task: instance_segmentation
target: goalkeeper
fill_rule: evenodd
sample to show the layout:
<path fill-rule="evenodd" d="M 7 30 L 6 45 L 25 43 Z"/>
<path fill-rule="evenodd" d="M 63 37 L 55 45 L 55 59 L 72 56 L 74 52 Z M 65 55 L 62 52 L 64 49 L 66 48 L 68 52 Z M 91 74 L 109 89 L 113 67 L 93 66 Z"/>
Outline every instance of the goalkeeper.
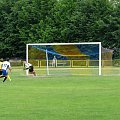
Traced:
<path fill-rule="evenodd" d="M 29 74 L 34 74 L 32 75 L 36 76 L 36 74 L 34 70 L 34 68 L 32 64 L 28 63 L 25 61 L 24 64 L 24 70 L 29 70 Z"/>

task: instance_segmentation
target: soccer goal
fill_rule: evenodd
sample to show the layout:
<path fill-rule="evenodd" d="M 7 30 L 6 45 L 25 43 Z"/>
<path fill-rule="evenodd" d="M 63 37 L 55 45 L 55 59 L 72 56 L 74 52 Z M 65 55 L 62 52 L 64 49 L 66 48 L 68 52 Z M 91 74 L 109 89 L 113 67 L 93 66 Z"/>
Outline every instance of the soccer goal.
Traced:
<path fill-rule="evenodd" d="M 32 64 L 35 68 L 37 75 L 101 75 L 101 42 L 86 42 L 82 43 L 49 43 L 27 44 L 26 47 L 26 61 Z"/>

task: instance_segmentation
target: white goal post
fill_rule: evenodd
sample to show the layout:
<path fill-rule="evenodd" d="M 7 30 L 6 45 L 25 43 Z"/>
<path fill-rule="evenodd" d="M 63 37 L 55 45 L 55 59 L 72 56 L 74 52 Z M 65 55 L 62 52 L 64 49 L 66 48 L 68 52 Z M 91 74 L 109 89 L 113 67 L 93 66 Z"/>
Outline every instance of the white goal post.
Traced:
<path fill-rule="evenodd" d="M 98 47 L 98 75 L 99 75 L 103 74 L 101 72 L 101 42 L 83 42 L 79 43 L 34 43 L 26 44 L 26 62 L 29 62 L 29 47 L 32 46 L 41 46 L 41 49 L 45 52 L 46 56 L 46 71 L 47 75 L 51 74 L 49 72 L 49 64 L 48 51 L 47 46 L 63 46 L 79 45 L 83 46 L 82 45 L 84 46 L 87 45 L 85 46 L 89 45 L 87 46 L 94 45 L 92 46 L 97 45 Z M 47 47 L 44 48 L 47 48 L 43 50 L 42 47 L 45 46 Z M 68 56 L 76 56 L 74 55 L 65 55 Z M 51 52 L 50 50 L 49 53 Z"/>

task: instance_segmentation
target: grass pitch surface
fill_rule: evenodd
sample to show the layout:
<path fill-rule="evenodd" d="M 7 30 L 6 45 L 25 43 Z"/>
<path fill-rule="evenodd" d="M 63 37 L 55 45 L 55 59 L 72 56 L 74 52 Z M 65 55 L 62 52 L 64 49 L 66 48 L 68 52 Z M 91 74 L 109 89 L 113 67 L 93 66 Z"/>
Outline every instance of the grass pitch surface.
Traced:
<path fill-rule="evenodd" d="M 22 70 L 18 70 L 18 71 L 13 69 L 13 73 L 11 75 L 12 81 L 6 80 L 5 83 L 2 83 L 2 77 L 0 80 L 0 120 L 120 120 L 120 77 L 118 76 L 82 76 L 61 76 L 39 77 L 34 77 L 30 76 L 28 77 L 24 75 Z"/>

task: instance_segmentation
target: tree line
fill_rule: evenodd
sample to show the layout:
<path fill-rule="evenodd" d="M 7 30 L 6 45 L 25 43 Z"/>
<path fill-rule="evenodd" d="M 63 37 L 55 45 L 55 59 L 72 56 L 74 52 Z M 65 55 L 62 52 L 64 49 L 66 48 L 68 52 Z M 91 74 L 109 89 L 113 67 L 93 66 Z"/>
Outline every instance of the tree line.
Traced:
<path fill-rule="evenodd" d="M 120 58 L 120 4 L 119 0 L 0 0 L 0 57 L 5 57 L 16 58 L 14 57 L 21 58 L 25 59 L 26 43 L 51 43 L 56 42 L 54 43 L 83 42 L 102 42 L 102 46 L 114 50 L 114 58 Z"/>

